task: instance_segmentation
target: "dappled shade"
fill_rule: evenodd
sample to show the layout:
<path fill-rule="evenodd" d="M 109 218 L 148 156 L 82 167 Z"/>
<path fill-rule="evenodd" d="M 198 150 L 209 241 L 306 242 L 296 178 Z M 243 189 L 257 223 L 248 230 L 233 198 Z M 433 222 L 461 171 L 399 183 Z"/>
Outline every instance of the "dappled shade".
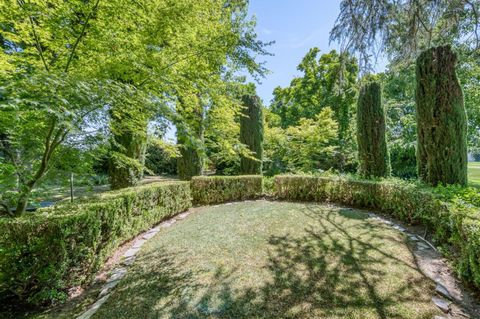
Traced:
<path fill-rule="evenodd" d="M 132 318 L 160 317 L 165 318 L 250 318 L 254 317 L 275 318 L 283 317 L 310 318 L 432 318 L 436 312 L 430 301 L 433 286 L 418 270 L 414 257 L 407 248 L 402 234 L 368 218 L 367 214 L 355 210 L 312 204 L 277 203 L 261 201 L 254 204 L 250 202 L 201 209 L 187 220 L 161 233 L 143 252 L 132 270 L 104 306 L 96 313 L 96 318 L 116 318 L 122 316 Z"/>

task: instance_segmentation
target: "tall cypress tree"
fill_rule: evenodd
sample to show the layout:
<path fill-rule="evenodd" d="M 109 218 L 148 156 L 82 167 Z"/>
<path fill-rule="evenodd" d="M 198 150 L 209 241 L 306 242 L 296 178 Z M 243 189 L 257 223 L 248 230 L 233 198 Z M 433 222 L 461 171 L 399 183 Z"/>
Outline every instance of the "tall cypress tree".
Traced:
<path fill-rule="evenodd" d="M 262 174 L 263 146 L 263 118 L 262 105 L 260 99 L 257 95 L 247 94 L 242 96 L 242 102 L 243 106 L 242 115 L 240 121 L 240 142 L 246 145 L 250 151 L 252 151 L 254 159 L 244 156 L 241 157 L 240 170 L 242 174 Z"/>
<path fill-rule="evenodd" d="M 467 121 L 462 90 L 456 75 L 456 67 L 457 57 L 449 45 L 431 48 L 421 53 L 416 62 L 416 103 L 417 125 L 417 164 L 418 174 L 421 179 L 430 185 L 445 184 L 454 184 L 467 185 Z"/>
<path fill-rule="evenodd" d="M 390 167 L 389 156 L 387 148 L 385 133 L 386 127 L 385 115 L 381 98 L 381 87 L 378 82 L 371 80 L 362 86 L 358 99 L 357 112 L 357 136 L 359 160 L 359 173 L 365 177 L 386 177 L 390 175 Z"/>

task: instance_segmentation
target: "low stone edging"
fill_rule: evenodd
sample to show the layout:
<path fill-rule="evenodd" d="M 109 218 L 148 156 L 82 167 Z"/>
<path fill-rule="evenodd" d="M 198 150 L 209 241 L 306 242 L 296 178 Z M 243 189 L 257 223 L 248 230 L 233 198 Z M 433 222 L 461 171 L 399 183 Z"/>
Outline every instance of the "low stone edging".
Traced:
<path fill-rule="evenodd" d="M 111 295 L 112 291 L 127 273 L 129 268 L 135 260 L 137 254 L 145 243 L 152 238 L 163 228 L 169 227 L 179 220 L 183 220 L 191 214 L 190 210 L 179 214 L 170 219 L 163 222 L 140 235 L 134 240 L 130 248 L 123 254 L 121 262 L 112 270 L 110 271 L 110 275 L 100 290 L 97 301 L 90 306 L 87 310 L 77 317 L 77 319 L 90 319 L 96 312 L 108 299 Z"/>

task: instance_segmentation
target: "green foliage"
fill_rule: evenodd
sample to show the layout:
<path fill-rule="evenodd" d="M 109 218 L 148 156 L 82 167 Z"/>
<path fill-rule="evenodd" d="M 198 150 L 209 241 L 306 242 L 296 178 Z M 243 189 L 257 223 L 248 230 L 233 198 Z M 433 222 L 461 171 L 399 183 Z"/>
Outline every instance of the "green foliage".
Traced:
<path fill-rule="evenodd" d="M 243 108 L 241 98 L 244 95 L 256 95 L 256 89 L 253 83 L 245 84 L 245 77 L 236 77 L 232 79 L 225 79 L 225 83 L 215 91 L 215 94 L 210 93 L 210 106 L 206 112 L 205 129 L 205 136 L 206 162 L 207 168 L 219 175 L 236 175 L 240 174 L 240 159 L 244 157 L 250 158 L 254 155 L 250 149 L 244 144 L 240 142 L 240 122 Z"/>
<path fill-rule="evenodd" d="M 312 48 L 305 56 L 297 68 L 302 73 L 301 77 L 294 78 L 288 87 L 284 88 L 277 87 L 274 91 L 274 96 L 271 107 L 273 113 L 278 114 L 281 120 L 280 124 L 284 128 L 297 124 L 301 118 L 313 119 L 324 107 L 329 107 L 334 111 L 335 119 L 339 124 L 339 139 L 346 137 L 349 128 L 351 115 L 353 114 L 356 91 L 355 87 L 358 68 L 355 59 L 347 55 L 339 54 L 334 50 L 327 54 L 320 55 L 320 49 Z"/>
<path fill-rule="evenodd" d="M 415 179 L 417 175 L 416 151 L 414 143 L 404 143 L 400 139 L 395 142 L 390 142 L 388 152 L 389 150 L 390 162 L 392 170 L 392 175 L 404 179 Z"/>
<path fill-rule="evenodd" d="M 119 245 L 163 220 L 191 207 L 189 183 L 181 182 L 155 184 L 105 193 L 79 204 L 62 204 L 49 208 L 39 210 L 33 215 L 26 214 L 21 217 L 13 219 L 0 219 L 0 300 L 13 297 L 18 301 L 37 305 L 60 301 L 66 299 L 66 290 L 70 287 L 89 283 L 95 273 L 110 255 Z"/>
<path fill-rule="evenodd" d="M 415 72 L 413 63 L 407 66 L 401 65 L 391 65 L 386 73 L 381 75 L 383 87 L 383 94 L 382 99 L 385 105 L 387 138 L 391 164 L 392 175 L 400 178 L 409 179 L 417 177 L 416 158 L 416 124 L 414 95 L 415 89 Z"/>
<path fill-rule="evenodd" d="M 281 172 L 295 172 L 297 171 L 310 172 L 317 170 L 326 170 L 334 166 L 335 156 L 335 145 L 338 126 L 334 119 L 333 111 L 329 108 L 325 108 L 316 115 L 314 119 L 309 119 L 301 118 L 297 126 L 291 126 L 285 129 L 271 125 L 272 117 L 276 116 L 275 114 L 267 113 L 267 117 L 265 133 L 265 169 L 267 175 L 271 175 Z"/>
<path fill-rule="evenodd" d="M 162 175 L 166 174 L 171 175 L 176 175 L 176 162 L 179 155 L 179 151 L 175 145 L 157 138 L 153 138 L 148 141 L 148 145 L 146 153 L 145 165 L 147 173 L 155 175 Z"/>
<path fill-rule="evenodd" d="M 20 74 L 32 79 L 44 73 L 52 77 L 70 82 L 69 87 L 77 86 L 78 94 L 64 94 L 63 84 L 46 86 L 39 99 L 57 103 L 66 110 L 57 114 L 68 116 L 86 114 L 93 115 L 88 112 L 90 105 L 77 101 L 84 99 L 83 92 L 87 89 L 84 79 L 90 79 L 98 88 L 112 90 L 107 103 L 103 101 L 102 106 L 111 108 L 112 122 L 110 126 L 112 137 L 111 167 L 113 188 L 135 184 L 142 173 L 147 125 L 152 116 L 162 117 L 171 116 L 171 106 L 176 96 L 184 94 L 193 87 L 203 93 L 222 83 L 222 73 L 237 71 L 242 68 L 261 76 L 266 70 L 255 61 L 254 55 L 266 53 L 265 44 L 257 40 L 254 30 L 255 22 L 247 17 L 247 1 L 150 0 L 133 2 L 120 0 L 104 1 L 20 1 L 8 0 L 0 3 L 0 78 L 13 88 L 17 87 L 13 80 Z M 63 123 L 54 125 L 44 119 L 37 119 L 36 125 L 48 132 L 50 127 L 60 126 L 64 131 L 51 147 L 45 147 L 41 140 L 46 135 L 42 130 L 36 143 L 31 145 L 31 150 L 40 153 L 44 150 L 44 157 L 48 159 L 56 154 L 57 145 L 64 144 L 72 135 L 72 130 L 66 129 Z M 50 160 L 46 160 L 33 181 L 28 181 L 19 187 L 18 213 L 22 213 L 27 203 L 30 192 L 50 168 Z M 100 127 L 95 123 L 88 123 L 79 134 L 88 134 L 87 129 Z M 32 90 L 29 98 L 34 101 L 37 93 Z M 32 129 L 27 121 L 21 130 Z M 14 98 L 16 92 L 6 92 Z M 22 149 L 15 149 L 15 153 L 21 154 Z M 96 96 L 92 90 L 92 98 Z"/>
<path fill-rule="evenodd" d="M 440 195 L 443 200 L 449 202 L 453 202 L 459 205 L 467 207 L 471 207 L 480 208 L 480 193 L 476 187 L 464 187 L 457 185 L 446 185 L 448 186 L 438 185 L 434 190 L 436 194 Z"/>
<path fill-rule="evenodd" d="M 179 145 L 180 156 L 177 161 L 177 169 L 180 179 L 189 180 L 194 176 L 202 175 L 204 168 L 204 159 L 205 155 L 204 144 L 205 117 L 204 108 L 202 99 L 199 92 L 181 96 L 176 104 L 177 112 L 181 118 L 181 124 L 177 126 L 177 141 Z"/>
<path fill-rule="evenodd" d="M 205 176 L 192 178 L 191 182 L 191 186 L 193 201 L 194 205 L 203 205 L 223 203 L 230 201 L 234 201 L 259 198 L 263 193 L 263 187 L 262 176 L 258 175 L 248 175 L 244 176 L 215 176 L 207 177 Z"/>
<path fill-rule="evenodd" d="M 442 246 L 447 254 L 454 262 L 458 275 L 466 281 L 480 289 L 480 220 L 478 212 L 478 207 L 474 209 L 461 205 L 443 202 L 441 198 L 448 199 L 445 195 L 439 197 L 434 190 L 410 183 L 393 180 L 376 181 L 341 178 L 304 176 L 276 176 L 275 181 L 276 197 L 284 200 L 330 202 L 356 207 L 379 210 L 403 221 L 414 224 L 422 224 L 434 232 L 434 237 L 437 243 Z M 439 190 L 439 194 L 445 194 L 445 190 Z"/>
<path fill-rule="evenodd" d="M 147 127 L 149 119 L 155 108 L 155 104 L 150 96 L 130 85 L 118 85 L 117 93 L 114 100 L 109 110 L 110 120 L 109 127 L 111 135 L 111 150 L 109 168 L 109 176 L 112 189 L 118 189 L 137 185 L 143 176 L 146 146 L 147 146 Z"/>
<path fill-rule="evenodd" d="M 457 56 L 448 45 L 429 49 L 423 52 L 417 60 L 416 74 L 417 138 L 417 160 L 418 174 L 421 179 L 430 185 L 445 184 L 454 184 L 467 185 L 467 123 L 462 90 L 456 75 L 456 68 Z"/>
<path fill-rule="evenodd" d="M 275 125 L 284 128 L 291 126 L 297 126 L 302 118 L 313 119 L 325 108 L 330 108 L 333 112 L 333 118 L 338 124 L 335 155 L 336 159 L 332 164 L 333 168 L 342 171 L 350 171 L 355 164 L 355 148 L 354 129 L 355 99 L 357 91 L 356 85 L 358 70 L 357 62 L 353 57 L 345 53 L 338 53 L 334 50 L 321 56 L 319 48 L 312 48 L 305 56 L 299 65 L 298 70 L 302 72 L 301 76 L 293 79 L 287 88 L 276 88 L 273 93 L 274 97 L 270 108 L 273 113 L 279 116 L 279 123 Z"/>
<path fill-rule="evenodd" d="M 359 165 L 359 174 L 365 177 L 386 177 L 390 175 L 390 161 L 387 148 L 385 132 L 386 128 L 384 111 L 382 103 L 381 92 L 381 85 L 376 81 L 370 80 L 362 86 L 359 95 L 357 113 L 357 134 Z"/>
<path fill-rule="evenodd" d="M 238 175 L 240 168 L 240 158 L 247 150 L 246 146 L 240 143 L 240 127 L 238 119 L 241 112 L 241 103 L 235 98 L 226 94 L 220 94 L 215 96 L 210 107 L 207 112 L 205 134 L 205 144 L 207 159 L 207 166 L 218 174 L 223 175 Z M 227 87 L 231 88 L 230 92 L 236 92 L 238 89 L 235 83 L 232 88 L 229 84 Z"/>
<path fill-rule="evenodd" d="M 461 84 L 464 96 L 465 109 L 467 113 L 468 129 L 468 149 L 473 155 L 477 154 L 477 161 L 480 161 L 480 69 L 479 58 L 464 48 L 457 49 L 458 58 L 457 75 Z"/>
<path fill-rule="evenodd" d="M 264 136 L 263 132 L 264 126 L 263 122 L 264 120 L 262 111 L 263 107 L 259 97 L 255 95 L 244 95 L 242 98 L 243 108 L 240 120 L 240 142 L 246 145 L 248 149 L 252 152 L 252 156 L 242 156 L 240 162 L 240 170 L 241 174 L 262 174 L 263 148 L 263 142 Z"/>
<path fill-rule="evenodd" d="M 32 190 L 44 177 L 52 167 L 52 163 L 58 163 L 62 161 L 62 156 L 58 152 L 74 133 L 85 131 L 86 127 L 98 124 L 104 109 L 104 104 L 107 100 L 108 83 L 104 83 L 94 80 L 87 80 L 66 74 L 56 75 L 40 72 L 34 75 L 27 76 L 21 75 L 0 82 L 0 117 L 1 153 L 2 161 L 12 168 L 10 178 L 16 179 L 15 189 L 8 189 L 16 192 L 17 213 L 22 213 L 27 205 L 29 195 Z M 79 141 L 92 135 L 88 133 L 76 138 Z"/>

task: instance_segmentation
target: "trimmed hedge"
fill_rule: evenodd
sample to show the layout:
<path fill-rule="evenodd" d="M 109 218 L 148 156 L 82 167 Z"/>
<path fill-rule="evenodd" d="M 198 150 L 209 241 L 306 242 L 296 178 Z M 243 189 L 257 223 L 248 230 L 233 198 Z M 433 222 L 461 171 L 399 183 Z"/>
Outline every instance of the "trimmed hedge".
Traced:
<path fill-rule="evenodd" d="M 423 188 L 416 185 L 397 181 L 378 181 L 358 180 L 336 177 L 338 178 L 305 176 L 277 176 L 275 179 L 276 197 L 283 200 L 302 201 L 331 202 L 361 208 L 375 209 L 391 215 L 410 224 L 422 224 L 434 231 L 434 239 L 443 247 L 445 252 L 454 262 L 458 275 L 476 288 L 480 288 L 480 213 L 477 208 L 458 205 L 444 202 L 427 188 Z"/>
<path fill-rule="evenodd" d="M 191 207 L 191 195 L 188 181 L 152 184 L 116 191 L 108 192 L 96 197 L 97 201 L 90 200 L 79 204 L 61 204 L 13 219 L 0 219 L 0 300 L 7 298 L 14 298 L 26 303 L 38 305 L 58 301 L 66 298 L 66 290 L 70 287 L 89 283 L 95 274 L 109 256 L 119 245 L 163 220 Z"/>
<path fill-rule="evenodd" d="M 196 205 L 201 205 L 216 204 L 231 201 L 250 199 L 253 199 L 261 196 L 263 192 L 262 176 L 258 175 L 247 175 L 243 176 L 213 176 L 209 177 L 205 176 L 201 176 L 192 178 L 191 183 L 193 202 Z"/>

